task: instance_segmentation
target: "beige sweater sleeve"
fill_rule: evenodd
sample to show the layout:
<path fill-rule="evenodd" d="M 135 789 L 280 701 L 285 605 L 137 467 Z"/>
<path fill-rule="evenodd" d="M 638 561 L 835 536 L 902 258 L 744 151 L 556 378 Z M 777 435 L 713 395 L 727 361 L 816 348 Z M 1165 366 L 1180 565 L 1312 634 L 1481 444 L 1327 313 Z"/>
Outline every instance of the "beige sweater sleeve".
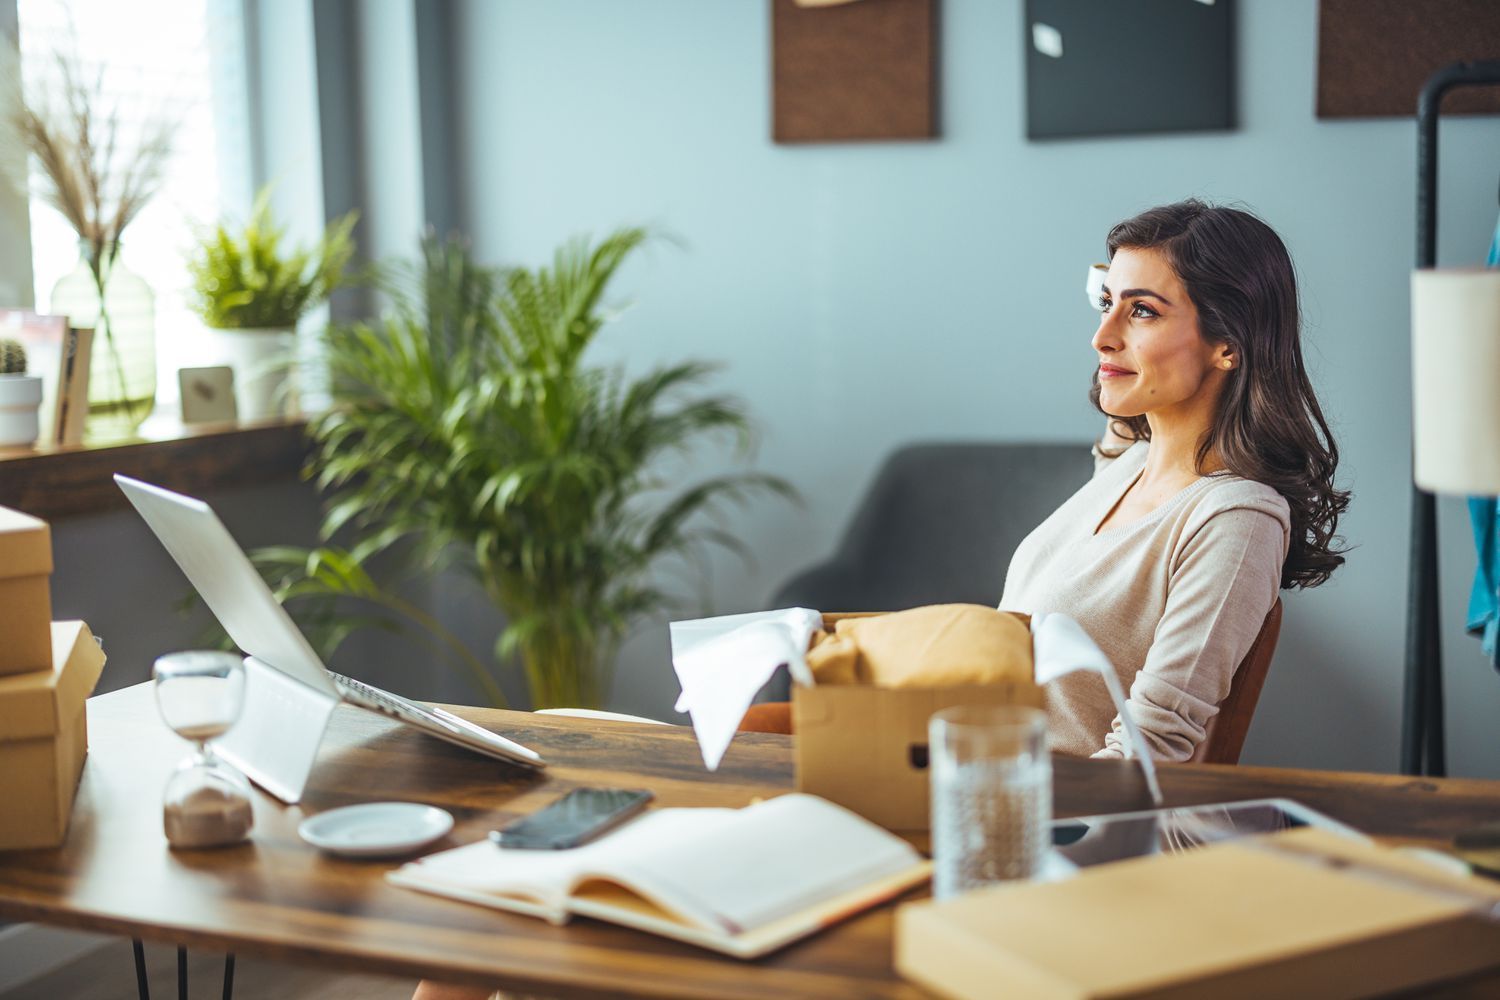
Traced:
<path fill-rule="evenodd" d="M 1282 522 L 1263 510 L 1231 507 L 1211 515 L 1182 545 L 1172 566 L 1164 614 L 1156 629 L 1144 665 L 1131 684 L 1128 703 L 1153 759 L 1177 761 L 1187 760 L 1206 735 L 1206 725 L 1228 693 L 1234 670 L 1248 652 L 1277 596 L 1287 539 Z M 1124 752 L 1118 715 L 1095 758 L 1121 758 Z"/>
<path fill-rule="evenodd" d="M 1118 453 L 1110 453 L 1096 440 L 1093 447 L 1088 449 L 1094 458 L 1094 474 L 1097 475 L 1105 469 L 1110 468 L 1110 462 L 1121 457 Z"/>
<path fill-rule="evenodd" d="M 1094 464 L 1094 475 L 1098 475 L 1123 454 L 1123 450 L 1106 449 L 1101 441 L 1096 441 L 1091 447 L 1091 452 Z"/>

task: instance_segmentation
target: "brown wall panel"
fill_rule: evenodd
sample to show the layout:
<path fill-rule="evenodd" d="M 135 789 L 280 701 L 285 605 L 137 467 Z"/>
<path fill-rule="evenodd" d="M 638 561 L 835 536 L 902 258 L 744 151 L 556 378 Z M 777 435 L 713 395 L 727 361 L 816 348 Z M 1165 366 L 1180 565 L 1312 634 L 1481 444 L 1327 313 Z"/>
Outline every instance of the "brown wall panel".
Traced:
<path fill-rule="evenodd" d="M 773 68 L 773 138 L 778 143 L 925 139 L 937 136 L 937 0 L 869 0 L 823 7 L 803 7 L 791 0 L 772 0 Z"/>
<path fill-rule="evenodd" d="M 1500 58 L 1500 0 L 1320 0 L 1318 50 L 1317 113 L 1318 118 L 1415 116 L 1419 91 L 1434 71 L 1453 62 Z M 1443 114 L 1500 114 L 1500 87 L 1464 87 L 1450 92 L 1443 101 Z"/>

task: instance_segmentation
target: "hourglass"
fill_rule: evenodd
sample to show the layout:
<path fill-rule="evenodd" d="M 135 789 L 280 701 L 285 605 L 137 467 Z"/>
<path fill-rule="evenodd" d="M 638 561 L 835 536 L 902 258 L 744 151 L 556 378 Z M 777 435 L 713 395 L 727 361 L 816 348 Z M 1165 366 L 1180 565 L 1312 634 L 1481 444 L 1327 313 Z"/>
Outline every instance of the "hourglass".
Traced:
<path fill-rule="evenodd" d="M 244 700 L 245 673 L 241 658 L 234 653 L 209 651 L 188 651 L 161 656 L 154 664 L 155 693 L 159 713 L 170 729 L 197 746 L 197 753 L 180 763 L 165 787 L 163 821 L 166 838 L 173 848 L 201 848 L 238 844 L 247 838 L 253 821 L 249 787 L 242 775 L 215 757 L 208 742 L 224 734 L 240 716 Z"/>

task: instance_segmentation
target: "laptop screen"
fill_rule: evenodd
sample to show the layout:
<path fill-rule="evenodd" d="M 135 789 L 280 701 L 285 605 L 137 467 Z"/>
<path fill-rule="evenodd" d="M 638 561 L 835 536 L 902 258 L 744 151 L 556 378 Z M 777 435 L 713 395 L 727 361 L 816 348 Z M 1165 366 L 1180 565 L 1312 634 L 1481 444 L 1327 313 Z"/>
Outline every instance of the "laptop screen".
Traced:
<path fill-rule="evenodd" d="M 323 693 L 336 697 L 340 695 L 322 662 L 213 510 L 205 502 L 116 474 L 116 481 L 237 646 L 249 655 Z"/>

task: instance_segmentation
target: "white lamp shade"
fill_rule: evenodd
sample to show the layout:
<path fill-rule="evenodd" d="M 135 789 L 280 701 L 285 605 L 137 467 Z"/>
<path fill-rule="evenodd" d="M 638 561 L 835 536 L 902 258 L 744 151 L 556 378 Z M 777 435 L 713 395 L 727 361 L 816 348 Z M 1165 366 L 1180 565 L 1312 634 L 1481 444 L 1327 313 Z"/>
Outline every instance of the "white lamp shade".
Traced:
<path fill-rule="evenodd" d="M 1431 492 L 1470 495 L 1500 495 L 1500 269 L 1417 269 L 1412 276 L 1412 345 L 1414 452 L 1414 477 L 1418 486 Z"/>

